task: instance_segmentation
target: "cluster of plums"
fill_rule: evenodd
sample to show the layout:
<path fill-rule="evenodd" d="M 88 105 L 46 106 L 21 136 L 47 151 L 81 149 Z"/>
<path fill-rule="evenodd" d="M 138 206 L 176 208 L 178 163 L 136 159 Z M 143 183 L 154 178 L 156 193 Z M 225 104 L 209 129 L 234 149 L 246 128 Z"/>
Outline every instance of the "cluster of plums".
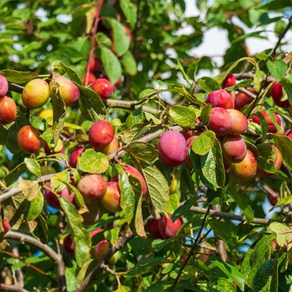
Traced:
<path fill-rule="evenodd" d="M 234 76 L 231 72 L 225 79 L 222 86 L 223 88 L 218 90 L 210 92 L 206 98 L 206 103 L 212 106 L 209 122 L 206 126 L 215 133 L 220 143 L 225 164 L 226 170 L 235 181 L 247 181 L 253 178 L 257 174 L 263 176 L 271 175 L 258 166 L 257 159 L 260 155 L 260 151 L 248 149 L 244 137 L 241 135 L 248 129 L 248 121 L 246 117 L 240 110 L 240 109 L 254 100 L 246 94 L 238 93 L 234 98 L 224 87 L 234 86 L 237 82 Z M 193 142 L 198 136 L 194 135 L 188 136 L 186 140 L 184 135 L 177 131 L 171 130 L 167 130 L 160 138 L 157 145 L 160 160 L 164 165 L 174 167 L 185 163 L 190 166 L 192 166 L 189 155 L 189 152 Z M 278 130 L 267 111 L 263 110 L 252 117 L 251 122 L 261 125 L 261 120 L 265 119 L 267 126 L 267 131 L 275 134 Z M 268 146 L 275 155 L 274 164 L 274 172 L 278 171 L 281 167 L 282 163 L 282 157 L 281 153 L 277 147 L 267 142 L 256 146 L 258 150 Z M 277 91 L 278 97 L 278 105 L 280 102 L 280 98 L 283 94 L 282 87 L 280 92 L 278 83 L 273 83 L 272 90 L 274 101 Z M 281 129 L 281 119 L 276 113 L 272 113 L 274 119 Z"/>

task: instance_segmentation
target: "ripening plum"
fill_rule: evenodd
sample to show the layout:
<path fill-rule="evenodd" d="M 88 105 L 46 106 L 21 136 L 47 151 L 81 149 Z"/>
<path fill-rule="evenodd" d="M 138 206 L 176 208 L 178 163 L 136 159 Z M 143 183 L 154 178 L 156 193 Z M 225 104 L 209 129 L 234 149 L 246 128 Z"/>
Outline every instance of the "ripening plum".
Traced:
<path fill-rule="evenodd" d="M 187 147 L 186 140 L 182 134 L 176 131 L 170 130 L 166 132 L 160 137 L 160 138 L 157 145 L 159 155 L 159 159 L 160 159 L 162 163 L 168 166 L 178 166 L 182 164 L 185 160 L 187 156 L 188 152 Z"/>
<path fill-rule="evenodd" d="M 230 115 L 228 111 L 225 109 L 221 107 L 214 107 L 212 110 L 208 127 L 213 131 L 214 131 L 217 136 L 223 136 L 229 133 L 232 128 L 232 120 Z"/>
<path fill-rule="evenodd" d="M 107 155 L 110 155 L 117 152 L 119 148 L 119 140 L 115 137 L 113 137 L 113 139 L 109 144 L 104 147 L 99 149 L 99 151 Z"/>
<path fill-rule="evenodd" d="M 70 154 L 69 157 L 69 164 L 72 168 L 76 168 L 78 160 L 78 159 L 82 153 L 85 149 L 85 147 L 81 146 L 76 147 Z"/>
<path fill-rule="evenodd" d="M 71 192 L 67 187 L 63 188 L 60 192 L 55 192 L 50 189 L 51 188 L 51 184 L 50 182 L 46 184 L 46 185 L 44 193 L 44 198 L 48 205 L 54 208 L 61 210 L 61 205 L 59 200 L 58 197 L 62 197 L 72 203 L 74 200 L 74 193 Z"/>
<path fill-rule="evenodd" d="M 109 98 L 114 91 L 115 90 L 115 86 L 110 83 L 110 81 L 104 78 L 97 78 L 92 84 L 91 86 L 92 90 L 96 92 L 100 97 L 101 99 L 105 100 Z"/>
<path fill-rule="evenodd" d="M 237 85 L 236 84 L 236 80 L 235 76 L 231 73 L 228 73 L 224 80 L 223 79 L 222 88 L 233 86 Z"/>
<path fill-rule="evenodd" d="M 276 146 L 269 143 L 263 143 L 265 144 L 261 144 L 257 147 L 267 147 L 267 146 L 272 148 L 274 152 L 275 156 L 273 163 L 273 165 L 276 170 L 276 172 L 280 170 L 283 161 L 282 154 L 278 148 Z M 273 173 L 269 173 L 267 172 L 258 165 L 257 168 L 257 174 L 261 176 L 269 176 L 273 175 Z M 266 158 L 265 156 L 264 159 Z"/>
<path fill-rule="evenodd" d="M 100 201 L 102 205 L 107 211 L 115 213 L 116 212 L 121 210 L 120 203 L 120 198 L 121 196 L 118 182 L 107 182 L 107 188 L 105 194 L 101 197 Z"/>
<path fill-rule="evenodd" d="M 264 117 L 267 123 L 268 127 L 268 132 L 272 133 L 276 133 L 277 132 L 277 128 L 276 127 L 272 121 L 268 113 L 264 110 L 260 112 Z M 281 121 L 279 117 L 276 113 L 272 113 L 276 122 L 280 127 L 281 125 Z M 260 118 L 256 115 L 254 117 L 253 115 L 252 121 L 260 125 L 261 123 L 261 122 Z"/>
<path fill-rule="evenodd" d="M 233 109 L 234 107 L 234 99 L 225 89 L 221 89 L 209 93 L 206 100 L 206 103 L 208 103 L 212 105 L 212 107 L 221 107 L 225 109 Z"/>
<path fill-rule="evenodd" d="M 89 141 L 92 146 L 97 149 L 101 149 L 105 147 L 113 140 L 114 136 L 114 129 L 110 123 L 104 120 L 100 120 L 100 121 L 93 123 L 89 131 Z"/>
<path fill-rule="evenodd" d="M 235 99 L 235 109 L 239 110 L 243 108 L 246 105 L 250 104 L 253 100 L 253 98 L 249 96 L 245 93 L 244 92 L 240 92 L 236 94 Z M 247 88 L 248 91 L 253 94 L 256 94 L 256 91 L 252 88 Z"/>
<path fill-rule="evenodd" d="M 231 129 L 229 132 L 229 134 L 236 135 L 243 134 L 241 133 L 245 132 L 248 126 L 248 121 L 245 115 L 241 112 L 235 109 L 227 109 L 227 110 L 231 117 L 232 124 Z"/>
<path fill-rule="evenodd" d="M 178 231 L 183 224 L 183 222 L 182 218 L 179 218 L 174 221 L 172 219 L 170 213 L 167 218 L 164 216 L 160 218 L 158 224 L 158 228 L 160 233 L 163 238 L 169 238 L 174 237 L 176 236 Z"/>
<path fill-rule="evenodd" d="M 30 153 L 34 153 L 38 151 L 40 149 L 41 145 L 41 141 L 40 134 L 38 130 L 29 125 L 27 125 L 22 127 L 19 131 L 17 135 L 17 141 L 20 149 L 25 152 Z"/>
<path fill-rule="evenodd" d="M 230 168 L 229 173 L 233 179 L 237 182 L 243 182 L 247 181 L 251 179 L 256 175 L 257 167 L 257 163 L 256 158 L 252 151 L 248 149 L 247 148 L 246 154 L 244 158 L 241 162 L 237 163 L 233 163 Z"/>
<path fill-rule="evenodd" d="M 278 82 L 274 82 L 271 89 L 271 93 L 273 100 L 275 103 L 275 104 L 279 106 L 279 107 L 286 108 L 290 107 L 291 105 L 288 99 L 284 100 L 282 100 L 282 98 L 284 95 L 283 91 L 282 84 Z"/>
<path fill-rule="evenodd" d="M 2 75 L 0 75 L 0 97 L 2 97 L 6 95 L 8 91 L 9 87 L 7 79 Z"/>
<path fill-rule="evenodd" d="M 140 172 L 134 167 L 130 165 L 125 165 L 123 168 L 128 175 L 132 175 L 133 176 L 140 181 L 141 185 L 141 191 L 143 196 L 145 196 L 147 194 L 148 190 L 146 182 L 144 178 Z"/>
<path fill-rule="evenodd" d="M 229 136 L 225 136 L 221 143 L 223 156 L 228 160 L 234 163 L 237 163 L 243 160 L 246 154 L 246 150 L 247 150 L 245 141 L 243 139 L 240 135 L 227 135 Z"/>
<path fill-rule="evenodd" d="M 105 240 L 102 240 L 98 243 L 97 244 L 94 249 L 94 259 L 98 261 L 98 262 L 102 260 L 104 258 L 108 251 L 110 246 L 110 244 L 108 240 L 104 239 Z"/>
<path fill-rule="evenodd" d="M 50 85 L 50 89 L 51 93 L 55 85 L 57 89 L 61 98 L 62 98 L 64 102 L 67 106 L 71 106 L 76 103 L 80 96 L 80 92 L 77 86 L 69 79 L 63 76 L 55 76 L 51 81 L 49 85 Z"/>
<path fill-rule="evenodd" d="M 90 85 L 94 82 L 96 78 L 94 74 L 89 72 L 88 77 L 87 78 L 86 71 L 83 77 L 82 82 L 82 84 L 85 85 L 83 86 Z"/>
<path fill-rule="evenodd" d="M 0 124 L 4 125 L 8 124 L 12 122 L 16 119 L 17 111 L 16 105 L 13 99 L 7 96 L 2 96 L 4 97 L 0 97 Z"/>
<path fill-rule="evenodd" d="M 154 219 L 150 221 L 147 227 L 147 228 L 149 232 L 151 237 L 157 239 L 161 239 L 163 238 L 160 232 L 158 227 L 159 219 Z"/>
<path fill-rule="evenodd" d="M 83 196 L 85 201 L 87 202 L 91 202 L 97 199 L 99 199 L 106 193 L 107 185 L 106 181 L 105 180 L 101 175 L 95 174 L 87 174 L 81 178 L 77 186 L 78 189 Z"/>
<path fill-rule="evenodd" d="M 3 226 L 3 229 L 5 233 L 9 231 L 11 228 L 11 226 L 8 220 L 4 217 L 2 222 Z"/>
<path fill-rule="evenodd" d="M 30 81 L 25 85 L 23 90 L 22 93 L 22 101 L 24 106 L 29 109 L 33 109 L 38 108 L 42 106 L 46 103 L 49 98 L 50 94 L 50 88 L 47 82 L 41 78 L 37 78 Z"/>
<path fill-rule="evenodd" d="M 90 58 L 90 62 L 86 65 L 86 71 L 89 66 L 89 68 L 90 73 L 96 73 L 99 69 L 101 65 L 101 64 L 100 60 L 96 57 L 95 56 L 92 58 Z"/>

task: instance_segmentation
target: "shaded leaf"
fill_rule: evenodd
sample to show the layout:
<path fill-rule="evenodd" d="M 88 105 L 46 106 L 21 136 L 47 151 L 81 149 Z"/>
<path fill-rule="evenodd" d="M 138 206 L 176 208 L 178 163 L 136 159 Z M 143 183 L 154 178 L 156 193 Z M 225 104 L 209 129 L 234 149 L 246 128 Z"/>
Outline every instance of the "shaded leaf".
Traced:
<path fill-rule="evenodd" d="M 134 4 L 129 0 L 122 0 L 124 1 L 120 1 L 120 6 L 123 12 L 130 24 L 132 29 L 135 27 L 137 16 L 137 6 Z"/>
<path fill-rule="evenodd" d="M 130 43 L 130 39 L 125 29 L 121 23 L 116 20 L 112 18 L 108 20 L 112 28 L 113 32 L 113 37 L 114 51 L 118 54 L 116 55 L 121 56 L 128 50 Z"/>
<path fill-rule="evenodd" d="M 157 150 L 153 145 L 142 142 L 136 141 L 132 141 L 134 142 L 130 142 L 125 148 L 125 152 L 126 151 L 134 158 L 139 161 L 142 161 L 146 163 L 146 164 L 150 164 L 157 158 L 158 154 L 157 155 Z"/>

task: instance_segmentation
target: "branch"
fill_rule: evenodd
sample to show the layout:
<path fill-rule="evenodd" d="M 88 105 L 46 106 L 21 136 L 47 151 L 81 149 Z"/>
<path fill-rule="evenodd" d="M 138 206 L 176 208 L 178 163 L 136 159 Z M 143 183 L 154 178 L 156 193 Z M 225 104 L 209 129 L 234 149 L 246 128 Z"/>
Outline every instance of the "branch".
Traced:
<path fill-rule="evenodd" d="M 85 84 L 86 86 L 88 83 L 89 75 L 90 71 L 90 67 L 89 65 L 93 60 L 94 56 L 95 44 L 95 36 L 97 31 L 97 27 L 100 19 L 100 17 L 99 17 L 101 9 L 103 5 L 104 0 L 99 0 L 96 7 L 94 19 L 94 22 L 91 34 L 91 47 L 90 51 L 87 65 L 86 69 L 86 73 Z"/>
<path fill-rule="evenodd" d="M 60 291 L 66 291 L 65 272 L 65 266 L 61 255 L 57 254 L 51 247 L 42 243 L 38 240 L 28 235 L 13 231 L 8 231 L 8 232 L 4 234 L 4 238 L 7 239 L 14 239 L 18 240 L 22 242 L 28 243 L 38 248 L 48 255 L 51 259 L 52 258 L 57 266 L 57 271 L 59 286 Z"/>
<path fill-rule="evenodd" d="M 210 211 L 211 206 L 210 204 L 207 210 L 206 208 L 206 212 L 201 225 L 198 233 L 191 249 L 188 254 L 187 258 L 186 259 L 183 263 L 173 284 L 170 291 L 173 292 L 174 292 L 179 280 L 182 273 L 185 267 L 189 261 L 194 251 L 197 247 L 203 230 L 204 226 Z"/>
<path fill-rule="evenodd" d="M 8 199 L 13 196 L 23 191 L 21 190 L 23 189 L 17 188 L 19 187 L 15 187 L 5 192 L 0 195 L 0 203 L 1 203 L 7 199 Z M 47 175 L 41 176 L 40 178 L 35 181 L 38 183 L 40 183 L 45 182 L 51 179 L 55 174 L 49 174 Z"/>
<path fill-rule="evenodd" d="M 19 286 L 15 285 L 9 285 L 1 283 L 0 284 L 0 291 L 12 291 L 25 292 L 29 292 L 29 291 L 24 289 Z"/>
<path fill-rule="evenodd" d="M 246 218 L 244 216 L 232 214 L 224 212 L 221 212 L 213 210 L 209 210 L 205 208 L 202 208 L 194 206 L 189 209 L 193 212 L 201 214 L 207 214 L 207 212 L 212 217 L 218 217 L 232 220 L 244 222 L 245 223 L 246 222 Z M 282 222 L 282 220 L 280 219 L 270 219 L 258 218 L 254 218 L 252 222 L 250 223 L 261 225 L 268 225 L 272 222 Z"/>

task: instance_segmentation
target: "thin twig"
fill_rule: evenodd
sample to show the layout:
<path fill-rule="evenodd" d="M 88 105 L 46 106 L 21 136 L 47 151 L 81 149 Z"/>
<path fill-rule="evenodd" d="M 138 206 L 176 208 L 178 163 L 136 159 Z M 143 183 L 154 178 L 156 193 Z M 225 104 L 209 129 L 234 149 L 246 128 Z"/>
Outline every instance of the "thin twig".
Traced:
<path fill-rule="evenodd" d="M 30 291 L 26 290 L 19 286 L 15 285 L 11 285 L 0 283 L 0 291 L 13 291 L 24 292 L 28 292 Z"/>
<path fill-rule="evenodd" d="M 58 282 L 60 291 L 66 291 L 65 270 L 65 266 L 61 255 L 56 253 L 51 247 L 42 243 L 38 240 L 28 235 L 13 231 L 8 231 L 8 232 L 4 234 L 4 238 L 7 239 L 14 239 L 18 240 L 22 242 L 28 243 L 38 248 L 48 255 L 51 259 L 53 259 L 57 267 Z"/>
<path fill-rule="evenodd" d="M 211 206 L 210 204 L 209 207 L 207 209 L 198 233 L 196 238 L 191 249 L 190 250 L 186 259 L 183 263 L 172 286 L 170 291 L 173 292 L 175 291 L 177 285 L 181 275 L 185 267 L 186 266 L 198 245 L 203 229 L 209 213 Z"/>

